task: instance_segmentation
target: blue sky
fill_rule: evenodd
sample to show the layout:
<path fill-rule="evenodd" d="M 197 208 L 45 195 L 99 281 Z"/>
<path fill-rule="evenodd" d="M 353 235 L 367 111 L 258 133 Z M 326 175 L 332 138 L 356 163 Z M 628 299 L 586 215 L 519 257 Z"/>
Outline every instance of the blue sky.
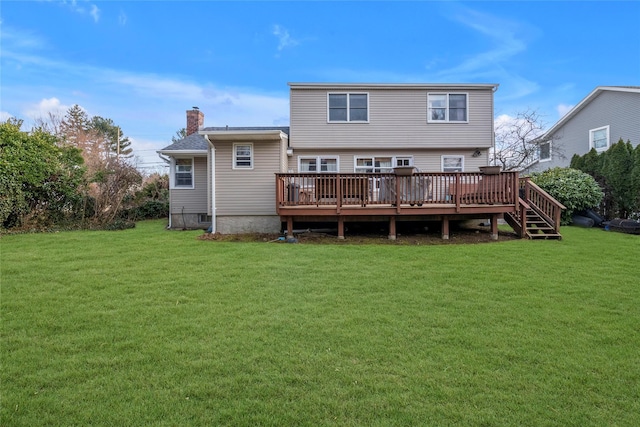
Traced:
<path fill-rule="evenodd" d="M 538 110 L 549 127 L 598 85 L 640 85 L 640 1 L 596 1 L 394 2 L 321 2 L 107 1 L 3 1 L 0 5 L 0 119 L 16 116 L 28 123 L 51 112 L 63 112 L 77 103 L 89 114 L 112 118 L 132 141 L 141 166 L 151 169 L 160 163 L 154 151 L 167 145 L 177 130 L 185 126 L 185 111 L 196 105 L 205 113 L 205 126 L 251 126 L 288 125 L 288 82 L 500 83 L 495 99 L 495 116 L 513 115 L 528 108 Z"/>

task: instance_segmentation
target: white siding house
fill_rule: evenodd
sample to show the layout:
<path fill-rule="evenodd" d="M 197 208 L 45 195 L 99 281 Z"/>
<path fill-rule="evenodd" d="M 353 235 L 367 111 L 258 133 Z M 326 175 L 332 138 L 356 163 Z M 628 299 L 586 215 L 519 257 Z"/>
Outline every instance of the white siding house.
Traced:
<path fill-rule="evenodd" d="M 413 166 L 422 171 L 445 172 L 477 172 L 479 167 L 487 165 L 489 149 L 493 146 L 493 101 L 498 84 L 392 84 L 290 83 L 290 127 L 266 127 L 216 128 L 203 126 L 204 116 L 197 110 L 187 111 L 187 137 L 158 151 L 168 158 L 171 165 L 170 228 L 208 228 L 223 233 L 254 232 L 278 232 L 282 226 L 276 210 L 276 173 L 316 172 L 355 173 L 386 172 L 397 166 Z"/>

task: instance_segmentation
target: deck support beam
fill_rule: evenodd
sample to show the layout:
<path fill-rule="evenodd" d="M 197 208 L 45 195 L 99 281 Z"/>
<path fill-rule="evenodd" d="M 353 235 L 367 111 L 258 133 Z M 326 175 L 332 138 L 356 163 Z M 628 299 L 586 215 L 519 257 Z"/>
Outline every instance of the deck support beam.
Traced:
<path fill-rule="evenodd" d="M 397 235 L 396 230 L 396 217 L 394 216 L 390 216 L 389 221 L 389 237 L 388 235 L 389 240 L 396 240 Z"/>
<path fill-rule="evenodd" d="M 449 219 L 446 215 L 442 217 L 441 235 L 443 240 L 449 240 Z"/>
<path fill-rule="evenodd" d="M 498 222 L 499 214 L 494 214 L 491 215 L 490 223 L 491 221 L 491 234 L 490 236 L 492 240 L 498 240 Z"/>
<path fill-rule="evenodd" d="M 287 237 L 293 237 L 293 218 L 292 216 L 288 216 L 286 219 L 287 225 Z"/>
<path fill-rule="evenodd" d="M 344 230 L 344 217 L 340 216 L 338 216 L 338 239 L 342 240 L 345 239 Z"/>

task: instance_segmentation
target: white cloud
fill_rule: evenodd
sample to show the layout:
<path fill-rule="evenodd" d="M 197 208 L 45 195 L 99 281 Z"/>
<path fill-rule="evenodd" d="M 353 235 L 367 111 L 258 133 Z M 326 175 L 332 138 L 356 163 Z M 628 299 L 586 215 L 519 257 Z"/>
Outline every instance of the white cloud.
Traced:
<path fill-rule="evenodd" d="M 272 34 L 277 37 L 279 42 L 277 50 L 281 51 L 285 48 L 293 47 L 298 45 L 301 43 L 297 40 L 292 38 L 289 33 L 288 30 L 281 26 L 276 24 L 273 28 Z"/>
<path fill-rule="evenodd" d="M 3 55 L 8 45 L 18 50 L 32 50 L 45 48 L 46 44 L 44 40 L 30 31 L 26 31 L 19 28 L 6 26 L 3 22 L 0 26 L 0 40 L 2 41 L 3 51 Z"/>
<path fill-rule="evenodd" d="M 72 0 L 68 1 L 64 0 L 60 4 L 65 5 L 72 11 L 83 15 L 88 13 L 93 19 L 96 24 L 99 20 L 100 14 L 100 10 L 96 4 L 91 3 L 87 4 L 88 8 L 89 9 L 85 8 L 84 4 L 87 3 L 86 0 L 82 0 L 82 3 L 80 3 L 76 0 Z"/>
<path fill-rule="evenodd" d="M 70 107 L 62 104 L 58 98 L 53 97 L 46 99 L 42 99 L 39 103 L 28 106 L 24 112 L 25 116 L 33 120 L 42 119 L 46 119 L 50 114 L 56 116 L 63 116 Z"/>
<path fill-rule="evenodd" d="M 100 13 L 100 11 L 98 7 L 94 4 L 92 4 L 91 7 L 89 14 L 90 12 L 90 14 L 93 18 L 96 23 L 99 21 Z"/>
<path fill-rule="evenodd" d="M 490 43 L 490 48 L 472 55 L 462 60 L 459 64 L 434 74 L 435 78 L 440 81 L 459 81 L 478 80 L 499 82 L 510 94 L 505 99 L 521 98 L 539 90 L 539 85 L 514 71 L 512 65 L 515 57 L 527 50 L 527 39 L 537 34 L 538 30 L 525 23 L 506 20 L 499 17 L 462 7 L 455 7 L 458 12 L 452 19 L 477 33 L 479 37 L 487 38 Z"/>
<path fill-rule="evenodd" d="M 66 103 L 81 103 L 90 115 L 97 115 L 113 119 L 131 139 L 135 139 L 134 154 L 144 157 L 145 162 L 154 162 L 157 157 L 154 151 L 169 145 L 175 132 L 186 125 L 186 110 L 198 105 L 205 114 L 205 126 L 271 126 L 288 124 L 289 104 L 287 86 L 282 87 L 282 92 L 268 93 L 252 88 L 239 88 L 219 86 L 214 82 L 202 82 L 176 76 L 132 72 L 125 69 L 102 68 L 80 63 L 72 63 L 46 56 L 32 49 L 20 49 L 15 43 L 3 44 L 3 60 L 10 59 L 15 66 L 43 77 L 42 81 L 25 83 L 3 88 L 3 110 L 15 112 L 19 117 L 29 120 L 46 119 L 50 113 L 63 115 L 71 107 Z"/>
<path fill-rule="evenodd" d="M 10 118 L 14 116 L 8 112 L 4 111 L 0 111 L 0 122 L 5 122 Z"/>
<path fill-rule="evenodd" d="M 122 11 L 121 10 L 118 16 L 118 22 L 120 26 L 125 26 L 127 22 L 127 15 Z"/>
<path fill-rule="evenodd" d="M 560 118 L 562 117 L 570 111 L 574 106 L 575 105 L 560 104 L 558 106 L 557 104 L 556 111 L 557 111 Z"/>

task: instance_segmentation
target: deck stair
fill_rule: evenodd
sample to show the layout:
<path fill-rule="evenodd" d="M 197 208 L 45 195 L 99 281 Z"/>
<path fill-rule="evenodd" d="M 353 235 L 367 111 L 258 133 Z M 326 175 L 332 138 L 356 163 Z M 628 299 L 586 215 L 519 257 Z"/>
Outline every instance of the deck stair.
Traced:
<path fill-rule="evenodd" d="M 525 235 L 530 239 L 561 239 L 562 237 L 560 233 L 558 233 L 550 223 L 532 209 L 528 209 L 526 212 L 526 220 Z"/>
<path fill-rule="evenodd" d="M 519 207 L 515 212 L 505 213 L 504 217 L 506 221 L 522 238 L 537 239 L 562 239 L 560 232 L 560 226 L 561 212 L 565 207 L 526 177 L 527 178 L 520 178 L 520 196 L 518 200 Z"/>

